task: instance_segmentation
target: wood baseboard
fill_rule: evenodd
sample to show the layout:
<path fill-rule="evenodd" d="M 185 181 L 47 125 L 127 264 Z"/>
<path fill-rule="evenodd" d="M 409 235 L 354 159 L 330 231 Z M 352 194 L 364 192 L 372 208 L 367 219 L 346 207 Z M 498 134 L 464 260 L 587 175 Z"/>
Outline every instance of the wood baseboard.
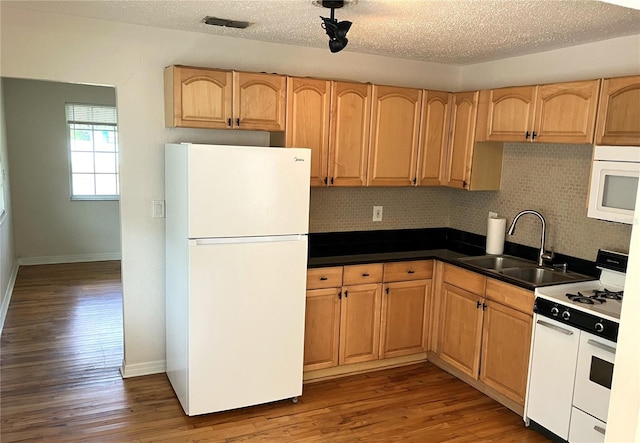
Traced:
<path fill-rule="evenodd" d="M 304 383 L 309 383 L 333 379 L 346 376 L 368 372 L 413 364 L 427 361 L 427 352 L 405 356 L 371 361 L 338 366 L 331 368 L 305 372 L 303 376 Z"/>
<path fill-rule="evenodd" d="M 2 304 L 0 307 L 0 335 L 1 335 L 4 324 L 13 292 L 16 280 L 19 267 L 18 263 L 14 263 L 4 296 L 2 298 Z"/>
<path fill-rule="evenodd" d="M 475 379 L 453 367 L 440 358 L 438 355 L 430 351 L 427 354 L 427 359 L 436 366 L 468 384 L 479 391 L 497 401 L 522 417 L 524 416 L 524 406 L 517 403 L 478 380 Z"/>

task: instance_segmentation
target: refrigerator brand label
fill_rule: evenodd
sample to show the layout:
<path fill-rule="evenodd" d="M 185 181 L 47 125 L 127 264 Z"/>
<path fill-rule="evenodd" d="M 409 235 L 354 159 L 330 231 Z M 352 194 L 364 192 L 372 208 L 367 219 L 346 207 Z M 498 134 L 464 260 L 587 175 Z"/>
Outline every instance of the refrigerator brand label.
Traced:
<path fill-rule="evenodd" d="M 294 161 L 297 162 L 302 162 L 306 160 L 304 158 L 294 157 Z"/>

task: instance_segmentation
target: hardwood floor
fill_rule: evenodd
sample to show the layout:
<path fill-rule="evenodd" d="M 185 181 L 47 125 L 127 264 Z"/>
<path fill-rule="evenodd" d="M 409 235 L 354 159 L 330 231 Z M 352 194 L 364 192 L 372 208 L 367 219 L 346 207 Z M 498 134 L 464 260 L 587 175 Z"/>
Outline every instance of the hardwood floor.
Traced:
<path fill-rule="evenodd" d="M 19 272 L 1 339 L 0 388 L 1 441 L 92 442 L 112 441 L 123 442 L 418 442 L 547 442 L 544 437 L 524 427 L 520 417 L 467 385 L 428 363 L 305 385 L 303 395 L 297 405 L 285 401 L 227 412 L 194 417 L 185 416 L 164 374 L 122 380 L 118 371 L 122 356 L 122 307 L 119 262 L 99 262 L 22 267 Z"/>

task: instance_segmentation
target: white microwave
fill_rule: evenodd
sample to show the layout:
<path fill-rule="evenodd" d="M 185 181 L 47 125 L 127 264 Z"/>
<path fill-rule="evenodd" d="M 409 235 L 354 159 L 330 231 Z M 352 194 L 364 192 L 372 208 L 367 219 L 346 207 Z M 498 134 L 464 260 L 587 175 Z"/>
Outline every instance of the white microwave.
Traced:
<path fill-rule="evenodd" d="M 640 173 L 640 146 L 596 146 L 594 150 L 588 208 L 588 217 L 623 223 L 632 224 L 633 220 Z"/>

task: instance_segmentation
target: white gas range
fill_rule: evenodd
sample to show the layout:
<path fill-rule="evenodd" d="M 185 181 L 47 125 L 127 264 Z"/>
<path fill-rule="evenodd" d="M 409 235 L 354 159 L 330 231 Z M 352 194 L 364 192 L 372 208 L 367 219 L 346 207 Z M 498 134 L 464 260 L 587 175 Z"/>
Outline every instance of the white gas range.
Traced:
<path fill-rule="evenodd" d="M 601 272 L 600 280 L 536 288 L 535 293 L 536 299 L 534 309 L 533 329 L 526 402 L 524 419 L 531 427 L 546 435 L 554 441 L 575 443 L 604 441 L 620 314 L 623 296 L 627 259 L 627 255 L 600 249 L 596 263 Z"/>

